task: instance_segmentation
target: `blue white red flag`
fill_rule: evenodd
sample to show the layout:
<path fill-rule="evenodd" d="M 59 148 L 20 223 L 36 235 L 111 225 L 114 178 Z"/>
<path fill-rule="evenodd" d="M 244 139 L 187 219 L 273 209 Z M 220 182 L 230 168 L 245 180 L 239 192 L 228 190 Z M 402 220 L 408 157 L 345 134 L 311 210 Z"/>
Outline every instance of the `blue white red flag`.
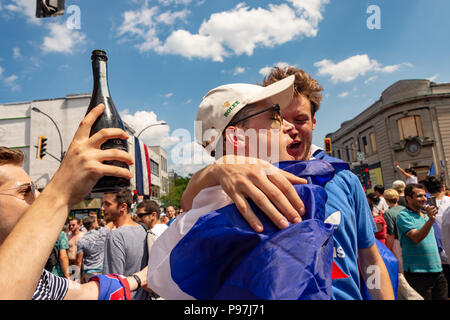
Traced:
<path fill-rule="evenodd" d="M 116 274 L 109 274 L 107 275 L 96 275 L 89 278 L 89 282 L 92 281 L 98 281 L 100 290 L 98 300 L 131 300 L 131 293 L 129 284 L 126 278 Z"/>
<path fill-rule="evenodd" d="M 333 168 L 322 160 L 290 163 L 284 169 L 308 180 L 309 184 L 293 186 L 304 202 L 306 211 L 302 222 L 293 225 L 281 231 L 249 200 L 251 207 L 264 226 L 263 233 L 256 233 L 242 217 L 231 200 L 219 186 L 202 190 L 194 200 L 193 209 L 178 217 L 166 231 L 157 239 L 152 248 L 149 259 L 148 280 L 149 287 L 165 299 L 316 299 L 330 299 L 333 252 L 333 225 L 324 223 L 326 195 L 323 185 L 333 177 Z"/>
<path fill-rule="evenodd" d="M 133 141 L 130 141 L 129 146 L 129 153 L 133 156 L 134 164 L 130 166 L 130 170 L 133 174 L 131 181 L 131 186 L 136 189 L 138 195 L 151 195 L 151 178 L 150 163 L 148 147 L 141 140 L 136 137 L 134 137 Z"/>

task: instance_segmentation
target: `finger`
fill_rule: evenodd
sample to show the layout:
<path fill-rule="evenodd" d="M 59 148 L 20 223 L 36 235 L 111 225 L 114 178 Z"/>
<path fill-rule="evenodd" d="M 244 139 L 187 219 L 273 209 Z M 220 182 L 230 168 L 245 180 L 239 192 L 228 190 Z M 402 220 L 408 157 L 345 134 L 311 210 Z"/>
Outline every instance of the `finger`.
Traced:
<path fill-rule="evenodd" d="M 98 167 L 98 170 L 101 176 L 113 176 L 121 178 L 130 179 L 132 178 L 132 173 L 128 169 L 111 165 L 110 165 L 103 164 Z"/>
<path fill-rule="evenodd" d="M 232 199 L 242 216 L 247 222 L 253 230 L 259 233 L 263 231 L 263 225 L 254 213 L 245 197 L 242 195 L 238 193 L 233 193 L 233 195 Z"/>
<path fill-rule="evenodd" d="M 292 223 L 297 223 L 301 221 L 301 215 L 304 214 L 304 205 L 293 187 L 288 180 L 281 175 L 272 175 L 265 177 L 261 177 L 257 180 L 253 181 L 256 187 L 260 189 L 274 205 L 278 208 L 279 212 L 283 215 Z M 295 208 L 293 204 L 295 204 Z"/>
<path fill-rule="evenodd" d="M 281 229 L 288 228 L 289 224 L 285 217 L 278 211 L 269 199 L 266 194 L 262 192 L 259 188 L 252 184 L 247 184 L 245 194 L 251 199 L 253 200 L 257 207 L 259 207 L 274 224 Z"/>
<path fill-rule="evenodd" d="M 126 164 L 130 165 L 134 163 L 132 156 L 129 153 L 122 150 L 116 149 L 109 149 L 105 150 L 99 150 L 98 153 L 97 158 L 100 162 L 105 161 L 109 161 L 114 160 L 126 163 Z"/>
<path fill-rule="evenodd" d="M 102 103 L 91 110 L 84 118 L 80 123 L 78 128 L 74 136 L 74 140 L 77 139 L 85 138 L 89 137 L 90 131 L 93 124 L 97 119 L 103 112 L 105 108 L 105 107 Z"/>
<path fill-rule="evenodd" d="M 307 180 L 303 178 L 298 177 L 295 175 L 289 172 L 283 170 L 279 170 L 280 173 L 292 184 L 307 184 Z"/>
<path fill-rule="evenodd" d="M 297 223 L 302 221 L 301 216 L 305 215 L 305 207 L 303 202 L 296 191 L 294 187 L 287 178 L 283 175 L 273 175 L 267 177 L 273 184 L 276 189 L 274 194 L 270 195 L 270 198 L 278 208 L 286 217 L 291 223 Z"/>
<path fill-rule="evenodd" d="M 120 139 L 125 140 L 129 138 L 129 136 L 124 130 L 117 128 L 106 128 L 99 131 L 89 138 L 90 142 L 91 145 L 96 148 L 100 148 L 102 144 L 111 139 Z"/>

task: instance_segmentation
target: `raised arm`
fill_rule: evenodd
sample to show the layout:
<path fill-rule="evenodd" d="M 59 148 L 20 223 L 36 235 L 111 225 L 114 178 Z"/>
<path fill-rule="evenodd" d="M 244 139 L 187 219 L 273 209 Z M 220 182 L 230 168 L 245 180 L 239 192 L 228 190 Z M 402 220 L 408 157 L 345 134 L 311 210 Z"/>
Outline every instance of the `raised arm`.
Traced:
<path fill-rule="evenodd" d="M 279 169 L 267 162 L 259 159 L 227 155 L 193 175 L 182 197 L 182 207 L 184 211 L 191 210 L 194 197 L 203 189 L 219 184 L 227 194 L 234 202 L 239 211 L 253 229 L 257 232 L 261 232 L 263 228 L 261 223 L 252 210 L 246 198 L 251 198 L 260 209 L 281 229 L 288 227 L 288 222 L 296 223 L 301 221 L 301 217 L 304 213 L 304 204 L 295 191 L 292 184 L 305 184 L 306 180 Z"/>
<path fill-rule="evenodd" d="M 100 105 L 93 109 L 82 121 L 66 154 L 59 168 L 47 186 L 40 195 L 28 209 L 5 240 L 0 248 L 0 299 L 31 299 L 47 259 L 65 222 L 70 208 L 75 204 L 83 200 L 101 176 L 108 175 L 131 179 L 131 172 L 126 169 L 103 164 L 103 160 L 115 160 L 131 164 L 133 158 L 126 152 L 114 149 L 106 150 L 100 150 L 101 145 L 109 139 L 128 139 L 128 134 L 121 129 L 104 129 L 89 138 L 91 126 L 104 110 L 104 106 Z M 39 234 L 39 241 L 29 241 L 29 234 Z"/>

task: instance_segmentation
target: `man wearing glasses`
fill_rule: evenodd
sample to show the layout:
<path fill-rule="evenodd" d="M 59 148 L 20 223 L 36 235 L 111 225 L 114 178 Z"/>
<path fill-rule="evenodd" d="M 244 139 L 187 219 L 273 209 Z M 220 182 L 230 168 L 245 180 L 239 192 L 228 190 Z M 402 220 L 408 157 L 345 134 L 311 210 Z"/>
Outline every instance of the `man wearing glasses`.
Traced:
<path fill-rule="evenodd" d="M 157 238 L 159 236 L 169 227 L 165 224 L 160 222 L 160 210 L 159 206 L 155 201 L 149 200 L 145 200 L 138 204 L 136 213 L 138 218 L 138 222 L 145 224 L 146 228 L 156 235 Z"/>
<path fill-rule="evenodd" d="M 362 299 L 360 288 L 360 268 L 362 279 L 367 280 L 371 275 L 368 271 L 375 266 L 378 273 L 379 285 L 368 290 L 372 299 L 394 299 L 391 283 L 384 263 L 377 249 L 373 233 L 374 223 L 363 190 L 357 177 L 348 170 L 338 170 L 331 181 L 325 186 L 328 196 L 326 207 L 326 217 L 330 223 L 334 224 L 336 229 L 334 233 L 335 252 L 333 261 L 340 271 L 333 277 L 332 298 L 338 300 Z M 265 173 L 272 164 L 262 161 L 253 161 L 253 165 L 239 163 L 233 155 L 226 154 L 223 158 L 216 155 L 217 162 L 193 175 L 182 199 L 182 206 L 185 211 L 192 208 L 193 200 L 201 190 L 213 186 L 220 185 L 226 193 L 235 203 L 239 211 L 253 229 L 260 233 L 263 229 L 261 223 L 252 210 L 246 198 L 252 199 L 259 208 L 281 229 L 287 228 L 290 223 L 301 222 L 301 216 L 305 213 L 303 202 L 292 189 L 293 181 L 280 170 L 270 175 Z M 295 76 L 294 86 L 295 90 L 294 97 L 289 106 L 281 109 L 284 121 L 288 121 L 295 127 L 290 131 L 297 137 L 287 150 L 294 160 L 301 160 L 321 159 L 334 161 L 338 159 L 324 159 L 325 152 L 312 144 L 312 137 L 316 124 L 315 114 L 320 107 L 322 87 L 303 70 L 292 67 L 283 69 L 275 67 L 264 80 L 264 86 L 270 86 Z M 207 145 L 203 144 L 207 152 L 213 151 Z"/>

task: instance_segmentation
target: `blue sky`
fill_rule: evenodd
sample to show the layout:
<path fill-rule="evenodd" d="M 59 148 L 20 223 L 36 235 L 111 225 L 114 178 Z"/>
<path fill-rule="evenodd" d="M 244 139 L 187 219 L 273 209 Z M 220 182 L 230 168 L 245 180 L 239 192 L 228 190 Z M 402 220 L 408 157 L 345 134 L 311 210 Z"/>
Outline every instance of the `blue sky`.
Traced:
<path fill-rule="evenodd" d="M 180 150 L 181 143 L 193 140 L 194 122 L 198 105 L 203 95 L 216 86 L 236 82 L 260 83 L 266 67 L 288 64 L 303 68 L 319 81 L 324 88 L 324 99 L 320 110 L 317 114 L 318 125 L 312 142 L 322 147 L 324 135 L 338 129 L 341 123 L 352 118 L 376 101 L 388 86 L 401 79 L 431 79 L 436 82 L 450 82 L 450 44 L 448 40 L 450 2 L 446 0 L 285 0 L 250 1 L 204 0 L 133 0 L 127 1 L 107 0 L 66 0 L 66 10 L 71 6 L 79 11 L 80 17 L 72 10 L 61 17 L 46 19 L 34 19 L 35 0 L 0 0 L 0 103 L 63 97 L 69 94 L 90 92 L 92 88 L 90 54 L 93 49 L 104 49 L 109 55 L 110 90 L 116 105 L 126 121 L 134 126 L 137 131 L 154 122 L 165 121 L 170 125 L 154 127 L 141 136 L 150 145 L 162 145 L 169 153 L 169 166 L 183 174 L 197 170 L 204 163 L 174 160 L 171 156 L 173 150 Z M 367 21 L 374 23 L 376 16 L 380 18 L 379 28 L 369 29 Z M 373 16 L 377 11 L 366 12 L 370 5 L 379 7 L 379 15 Z M 73 28 L 73 22 L 79 18 L 79 29 Z"/>

